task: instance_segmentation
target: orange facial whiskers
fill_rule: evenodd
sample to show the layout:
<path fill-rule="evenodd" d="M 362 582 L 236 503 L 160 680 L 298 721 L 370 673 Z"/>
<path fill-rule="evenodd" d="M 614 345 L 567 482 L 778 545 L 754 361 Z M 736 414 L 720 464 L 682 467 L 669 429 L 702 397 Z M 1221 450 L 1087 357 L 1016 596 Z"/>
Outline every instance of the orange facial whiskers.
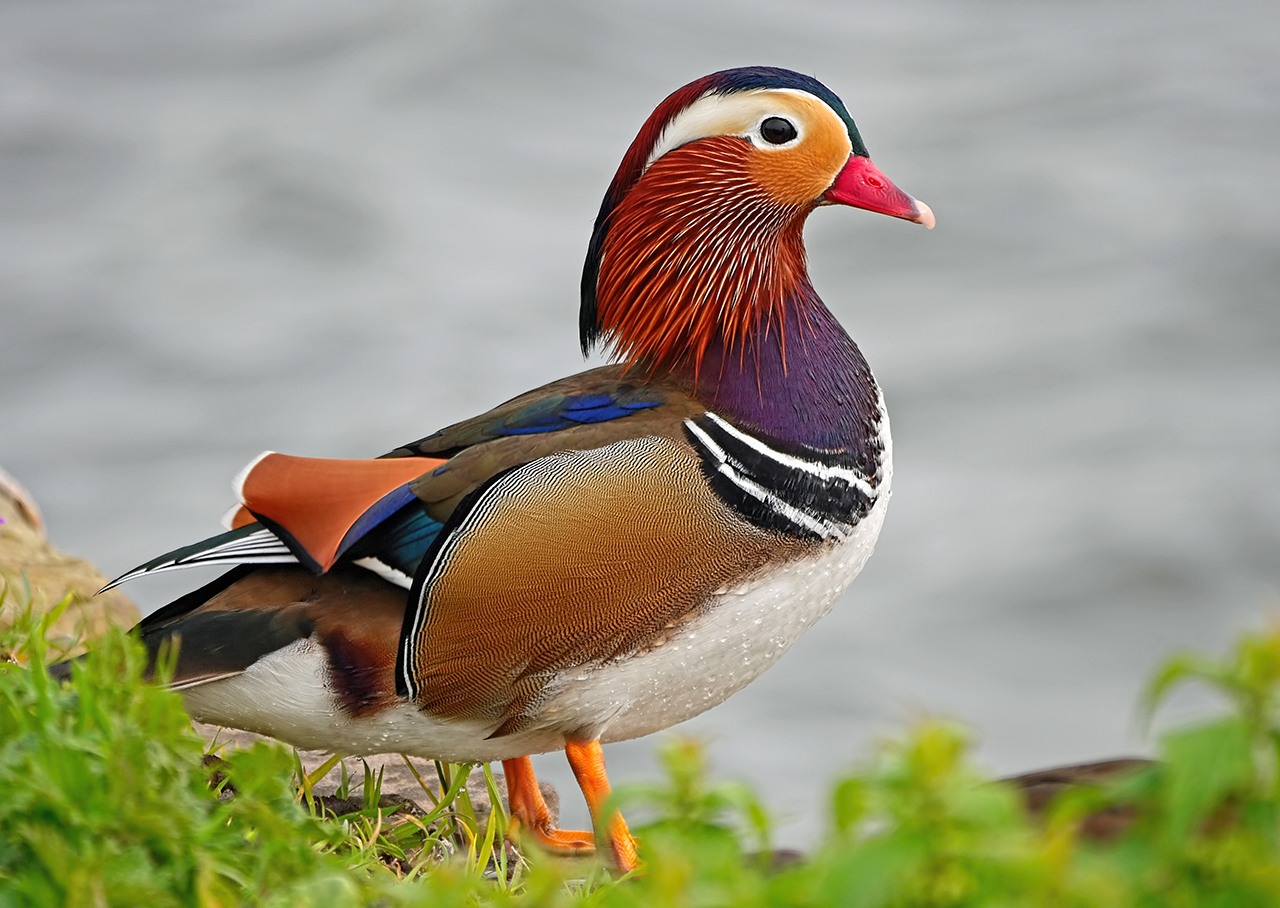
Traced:
<path fill-rule="evenodd" d="M 603 244 L 597 295 L 600 330 L 617 357 L 660 373 L 683 366 L 695 380 L 703 357 L 712 341 L 722 339 L 725 349 L 744 355 L 746 342 L 763 343 L 776 329 L 785 354 L 783 306 L 808 279 L 801 233 L 804 218 L 814 206 L 778 202 L 752 176 L 747 160 L 751 145 L 735 137 L 716 137 L 677 149 L 657 160 L 611 214 L 609 228 Z"/>

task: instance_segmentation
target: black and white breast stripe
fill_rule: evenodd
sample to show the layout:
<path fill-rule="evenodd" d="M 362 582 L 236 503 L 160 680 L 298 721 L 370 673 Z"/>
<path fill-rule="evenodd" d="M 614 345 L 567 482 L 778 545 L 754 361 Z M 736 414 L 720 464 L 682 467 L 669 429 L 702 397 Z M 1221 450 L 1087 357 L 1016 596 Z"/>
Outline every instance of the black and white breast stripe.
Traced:
<path fill-rule="evenodd" d="M 793 445 L 784 451 L 776 441 L 768 443 L 739 429 L 712 412 L 684 422 L 687 437 L 701 458 L 703 470 L 714 491 L 739 514 L 758 527 L 810 539 L 843 539 L 869 511 L 878 497 L 880 476 L 868 476 L 854 467 L 854 459 L 846 454 Z"/>

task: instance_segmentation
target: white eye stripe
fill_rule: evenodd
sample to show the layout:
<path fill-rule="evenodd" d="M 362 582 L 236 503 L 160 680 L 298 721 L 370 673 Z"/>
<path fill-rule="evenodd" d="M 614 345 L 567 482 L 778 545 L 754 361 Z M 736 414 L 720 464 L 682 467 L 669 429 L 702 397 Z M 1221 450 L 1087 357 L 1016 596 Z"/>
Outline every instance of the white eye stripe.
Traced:
<path fill-rule="evenodd" d="M 790 95 L 825 104 L 808 92 L 778 88 L 721 94 L 709 93 L 690 104 L 667 124 L 646 161 L 645 169 L 671 150 L 698 139 L 722 135 L 732 135 L 747 138 L 759 147 L 773 149 L 788 148 L 804 139 L 805 129 L 796 112 L 783 106 L 777 95 Z M 780 117 L 790 122 L 797 132 L 796 138 L 781 145 L 770 144 L 760 136 L 760 124 L 771 117 Z"/>

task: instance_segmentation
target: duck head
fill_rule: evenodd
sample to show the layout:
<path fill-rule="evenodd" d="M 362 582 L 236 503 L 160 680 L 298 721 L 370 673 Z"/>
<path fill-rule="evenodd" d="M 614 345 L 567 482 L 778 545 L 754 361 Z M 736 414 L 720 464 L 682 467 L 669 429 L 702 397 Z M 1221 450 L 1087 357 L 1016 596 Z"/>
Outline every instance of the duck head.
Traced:
<path fill-rule="evenodd" d="M 807 215 L 820 205 L 848 205 L 934 226 L 931 209 L 901 191 L 873 165 L 855 124 L 837 95 L 813 78 L 773 67 L 748 67 L 710 74 L 674 92 L 651 114 L 627 152 L 607 192 L 596 221 L 583 273 L 580 332 L 584 353 L 598 342 L 606 343 L 614 357 L 651 373 L 688 372 L 695 382 L 708 350 L 717 349 L 720 363 L 736 354 L 744 363 L 754 344 L 778 344 L 784 363 L 789 310 L 819 303 L 809 282 L 801 233 Z"/>

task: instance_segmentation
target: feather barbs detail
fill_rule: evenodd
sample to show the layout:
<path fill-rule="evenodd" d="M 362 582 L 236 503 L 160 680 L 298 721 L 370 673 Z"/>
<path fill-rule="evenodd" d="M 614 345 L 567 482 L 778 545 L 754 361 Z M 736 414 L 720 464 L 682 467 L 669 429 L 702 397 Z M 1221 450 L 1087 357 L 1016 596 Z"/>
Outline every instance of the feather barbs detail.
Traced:
<path fill-rule="evenodd" d="M 611 213 L 597 281 L 597 304 L 600 332 L 615 357 L 655 372 L 688 371 L 697 380 L 703 358 L 713 341 L 722 341 L 726 352 L 745 361 L 748 344 L 778 343 L 785 353 L 784 308 L 803 295 L 808 282 L 801 232 L 804 219 L 817 203 L 784 203 L 753 178 L 750 166 L 751 146 L 740 138 L 723 136 L 700 140 L 672 151 L 655 162 Z"/>

